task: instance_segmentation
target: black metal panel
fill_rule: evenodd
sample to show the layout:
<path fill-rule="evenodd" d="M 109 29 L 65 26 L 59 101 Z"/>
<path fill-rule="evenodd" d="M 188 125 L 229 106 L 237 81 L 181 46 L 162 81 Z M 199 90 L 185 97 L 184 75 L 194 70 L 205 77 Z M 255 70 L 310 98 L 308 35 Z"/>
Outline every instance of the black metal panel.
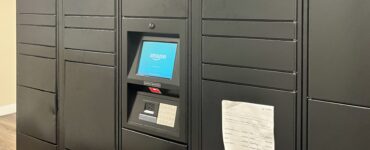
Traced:
<path fill-rule="evenodd" d="M 258 86 L 274 88 L 279 89 L 290 90 L 292 91 L 296 89 L 295 84 L 296 86 L 296 79 L 295 74 L 291 73 L 286 73 L 274 71 L 269 71 L 256 69 L 233 67 L 204 64 L 203 67 L 203 78 L 213 80 L 219 81 L 223 81 L 241 84 L 254 85 Z"/>
<path fill-rule="evenodd" d="M 56 91 L 56 63 L 55 59 L 53 59 L 41 58 L 32 56 L 18 55 L 17 62 L 18 67 L 17 72 L 18 76 L 17 80 L 18 84 L 35 88 L 47 91 L 54 92 Z"/>
<path fill-rule="evenodd" d="M 249 67 L 256 68 L 261 68 L 275 70 L 292 71 L 296 70 L 296 42 L 292 41 L 263 40 L 259 39 L 232 38 L 210 37 L 203 37 L 203 44 L 202 52 L 203 62 L 207 63 L 220 64 Z"/>
<path fill-rule="evenodd" d="M 43 46 L 27 44 L 18 44 L 17 49 L 18 53 L 21 54 L 36 56 L 51 58 L 56 58 L 56 49 L 55 47 Z"/>
<path fill-rule="evenodd" d="M 18 9 L 17 12 L 20 13 L 27 13 L 44 14 L 55 14 L 56 12 L 56 0 L 17 0 L 17 5 Z"/>
<path fill-rule="evenodd" d="M 103 52 L 108 52 L 113 53 L 115 50 L 115 33 L 114 31 L 102 30 L 79 29 L 75 29 L 67 28 L 66 30 L 65 28 L 64 39 L 64 44 L 65 48 L 76 49 L 87 50 Z"/>
<path fill-rule="evenodd" d="M 146 135 L 136 132 L 125 129 L 123 129 L 122 132 L 123 133 L 122 138 L 122 150 L 187 150 L 187 146 L 186 145 L 182 145 L 161 139 Z"/>
<path fill-rule="evenodd" d="M 65 86 L 64 119 L 65 136 L 64 139 L 66 148 L 74 150 L 115 150 L 115 68 L 109 67 L 86 64 L 70 62 L 65 62 Z"/>
<path fill-rule="evenodd" d="M 65 27 L 71 27 L 84 28 L 103 29 L 114 29 L 115 27 L 115 18 L 113 17 L 100 17 L 82 16 L 66 16 L 65 19 Z"/>
<path fill-rule="evenodd" d="M 279 20 L 296 20 L 296 11 L 297 1 L 295 0 L 236 0 L 232 0 L 228 1 L 222 0 L 203 0 L 203 18 L 211 18 L 234 19 L 270 19 Z"/>
<path fill-rule="evenodd" d="M 52 143 L 56 143 L 56 95 L 54 94 L 19 86 L 17 88 L 17 130 L 27 135 Z"/>
<path fill-rule="evenodd" d="M 187 20 L 181 19 L 167 19 L 147 18 L 127 18 L 123 19 L 122 24 L 124 26 L 123 31 L 130 32 L 154 33 L 173 34 L 180 34 L 180 36 L 187 36 L 186 28 L 187 24 Z M 150 23 L 154 24 L 155 28 L 153 29 L 149 28 Z M 184 40 L 180 39 L 183 44 Z M 128 33 L 123 33 L 126 34 Z M 185 43 L 184 46 L 186 45 Z"/>
<path fill-rule="evenodd" d="M 296 24 L 292 22 L 271 22 L 249 21 L 234 21 L 230 20 L 226 21 L 214 20 L 207 20 L 203 22 L 203 34 L 207 35 L 230 36 L 238 36 L 256 38 L 266 38 L 289 39 L 296 39 Z"/>
<path fill-rule="evenodd" d="M 63 6 L 65 15 L 92 15 L 107 16 L 111 16 L 115 15 L 115 0 L 65 0 L 63 1 L 64 7 Z"/>
<path fill-rule="evenodd" d="M 221 116 L 222 100 L 230 100 L 261 104 L 274 106 L 275 112 L 275 136 L 276 150 L 295 150 L 295 108 L 296 94 L 292 92 L 283 91 L 268 89 L 230 84 L 208 81 L 203 81 L 202 92 L 202 150 L 224 150 L 222 135 L 222 118 Z"/>
<path fill-rule="evenodd" d="M 56 29 L 55 27 L 35 26 L 19 25 L 18 28 L 17 36 L 18 38 L 18 42 L 24 43 L 35 44 L 51 46 L 56 46 Z"/>
<path fill-rule="evenodd" d="M 179 19 L 163 19 L 141 18 L 125 18 L 122 23 L 124 27 L 122 33 L 122 47 L 123 51 L 121 56 L 122 62 L 121 70 L 123 75 L 122 84 L 123 94 L 122 92 L 123 100 L 123 111 L 122 120 L 123 124 L 127 124 L 127 105 L 128 101 L 126 97 L 127 97 L 127 91 L 128 77 L 124 75 L 128 75 L 131 65 L 132 61 L 136 54 L 137 48 L 134 44 L 138 44 L 142 38 L 142 34 L 152 34 L 152 36 L 165 36 L 169 34 L 179 36 L 180 45 L 179 51 L 177 52 L 180 57 L 180 70 L 179 68 L 180 86 L 182 87 L 180 90 L 180 106 L 184 110 L 186 110 L 187 102 L 187 91 L 188 79 L 186 72 L 188 72 L 188 58 L 187 20 Z M 144 78 L 150 82 L 159 81 L 164 85 L 171 87 L 171 81 L 164 79 L 156 79 Z M 148 28 L 149 23 L 155 24 L 155 28 L 153 29 Z M 143 77 L 138 77 L 137 79 L 143 80 Z M 136 39 L 138 43 L 134 43 Z M 184 72 L 181 75 L 180 72 Z M 185 111 L 182 112 L 186 113 Z"/>
<path fill-rule="evenodd" d="M 191 0 L 190 15 L 191 20 L 189 25 L 191 25 L 190 32 L 190 37 L 191 41 L 189 45 L 190 49 L 191 57 L 191 64 L 188 66 L 192 69 L 189 73 L 191 76 L 191 80 L 188 82 L 192 85 L 188 93 L 191 93 L 189 97 L 189 108 L 190 113 L 189 118 L 191 118 L 191 121 L 189 125 L 190 130 L 189 139 L 189 150 L 201 150 L 201 142 L 202 144 L 201 137 L 201 93 L 202 63 L 202 32 L 201 34 L 202 28 L 202 19 L 201 14 L 202 4 L 202 0 Z"/>
<path fill-rule="evenodd" d="M 19 133 L 17 135 L 17 150 L 57 150 L 57 146 L 52 144 L 47 143 L 32 137 Z"/>
<path fill-rule="evenodd" d="M 67 60 L 77 62 L 87 63 L 103 65 L 110 66 L 114 66 L 115 64 L 115 55 L 113 54 L 108 53 L 92 52 L 78 50 L 74 50 L 66 49 L 65 52 L 65 60 Z"/>
<path fill-rule="evenodd" d="M 366 106 L 370 106 L 370 81 L 370 69 L 369 71 L 370 63 L 369 59 L 370 53 L 369 49 L 370 45 L 370 20 L 364 18 L 368 18 L 370 1 L 354 0 L 340 0 L 336 1 L 330 0 L 311 0 L 309 3 L 309 53 L 309 96 L 318 99 L 324 99 L 342 103 L 352 104 Z"/>
<path fill-rule="evenodd" d="M 148 18 L 124 18 L 122 21 L 122 56 L 121 54 L 122 64 L 121 68 L 122 74 L 122 117 L 122 127 L 133 129 L 129 121 L 130 112 L 135 113 L 132 109 L 135 100 L 136 92 L 140 90 L 144 91 L 148 87 L 142 87 L 142 89 L 136 89 L 135 86 L 142 86 L 140 85 L 151 86 L 146 83 L 160 83 L 164 91 L 169 91 L 163 94 L 178 98 L 179 100 L 177 109 L 182 117 L 178 119 L 184 119 L 184 123 L 181 123 L 180 136 L 174 139 L 174 136 L 163 131 L 158 132 L 161 128 L 153 128 L 149 130 L 143 130 L 143 128 L 135 128 L 135 130 L 150 135 L 154 135 L 169 139 L 172 141 L 179 141 L 182 143 L 187 143 L 189 139 L 188 136 L 188 97 L 189 81 L 188 74 L 189 70 L 188 65 L 189 65 L 188 58 L 189 54 L 188 47 L 188 22 L 184 19 L 170 19 Z M 138 48 L 142 40 L 167 41 L 178 42 L 177 58 L 178 66 L 174 65 L 179 69 L 175 69 L 174 75 L 178 75 L 180 84 L 174 84 L 175 78 L 170 81 L 165 79 L 145 78 L 143 77 L 134 79 L 131 75 L 137 76 L 133 71 L 129 72 L 133 67 L 132 63 L 135 62 L 135 57 L 140 48 Z M 169 148 L 169 149 L 173 148 L 171 143 L 160 143 L 153 142 L 153 149 Z M 147 149 L 151 145 L 129 145 L 133 147 L 127 147 L 127 150 L 134 149 Z M 150 24 L 154 25 L 154 29 L 149 27 Z M 125 139 L 123 139 L 123 147 L 125 147 Z M 156 97 L 160 99 L 164 97 Z M 165 133 L 161 135 L 160 132 Z M 130 142 L 132 140 L 126 140 Z"/>
<path fill-rule="evenodd" d="M 56 16 L 54 15 L 47 15 L 29 14 L 19 14 L 17 18 L 18 22 L 16 23 L 23 25 L 40 25 L 55 26 L 56 24 Z"/>
<path fill-rule="evenodd" d="M 311 150 L 364 150 L 370 148 L 369 138 L 370 140 L 370 122 L 369 118 L 370 114 L 370 109 L 368 108 L 358 107 L 346 105 L 342 105 L 333 103 L 322 102 L 313 100 L 310 100 L 308 106 L 308 149 Z"/>
<path fill-rule="evenodd" d="M 123 0 L 122 3 L 122 12 L 124 16 L 132 16 L 151 17 L 187 17 L 188 13 L 188 0 Z"/>

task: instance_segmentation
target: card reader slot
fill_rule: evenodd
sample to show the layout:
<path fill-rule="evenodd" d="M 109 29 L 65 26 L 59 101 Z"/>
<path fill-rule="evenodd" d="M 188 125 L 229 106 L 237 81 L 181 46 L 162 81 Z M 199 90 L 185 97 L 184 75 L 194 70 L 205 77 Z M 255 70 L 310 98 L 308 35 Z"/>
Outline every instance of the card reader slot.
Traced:
<path fill-rule="evenodd" d="M 128 79 L 127 81 L 129 84 L 130 85 L 136 85 L 141 87 L 141 90 L 139 91 L 151 92 L 148 89 L 148 87 L 153 87 L 161 89 L 163 95 L 167 95 L 171 96 L 178 97 L 179 93 L 179 87 L 167 84 L 159 83 L 150 82 L 146 81 L 132 79 Z"/>

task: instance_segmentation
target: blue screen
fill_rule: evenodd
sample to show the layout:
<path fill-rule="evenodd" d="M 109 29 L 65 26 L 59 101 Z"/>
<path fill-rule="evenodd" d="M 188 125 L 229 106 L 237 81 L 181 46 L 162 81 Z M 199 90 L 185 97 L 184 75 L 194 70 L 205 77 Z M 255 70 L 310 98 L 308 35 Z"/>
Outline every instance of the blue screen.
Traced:
<path fill-rule="evenodd" d="M 172 79 L 173 75 L 174 68 L 176 56 L 177 47 L 177 43 L 161 42 L 148 41 L 144 41 L 142 45 L 142 49 L 140 59 L 137 75 L 142 76 L 159 77 L 161 78 Z"/>

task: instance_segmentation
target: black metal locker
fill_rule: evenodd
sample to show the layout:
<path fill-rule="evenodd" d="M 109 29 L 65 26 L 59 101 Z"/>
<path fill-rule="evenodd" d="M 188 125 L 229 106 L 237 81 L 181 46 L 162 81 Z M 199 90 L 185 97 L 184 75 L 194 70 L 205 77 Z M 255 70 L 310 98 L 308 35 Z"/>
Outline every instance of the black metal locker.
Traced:
<path fill-rule="evenodd" d="M 112 29 L 112 31 L 103 30 L 81 29 L 76 29 L 66 28 L 65 30 L 64 37 L 65 35 L 64 41 L 64 45 L 66 49 L 70 49 L 87 50 L 99 52 L 106 52 L 113 53 L 115 50 L 115 33 Z"/>
<path fill-rule="evenodd" d="M 64 117 L 65 147 L 72 150 L 83 150 L 87 149 L 92 150 L 115 150 L 115 111 L 114 107 L 115 99 L 115 84 L 114 75 L 115 71 L 114 67 L 110 67 L 87 64 L 70 62 L 66 62 L 65 67 L 65 82 Z"/>
<path fill-rule="evenodd" d="M 210 81 L 202 81 L 203 88 L 202 101 L 202 141 L 203 143 L 202 150 L 223 150 L 224 148 L 222 137 L 222 127 L 221 104 L 222 100 L 226 100 L 239 101 L 260 104 L 274 106 L 275 108 L 275 122 L 276 150 L 295 150 L 295 121 L 296 121 L 294 113 L 296 97 L 296 93 L 291 92 L 268 89 L 226 83 Z"/>
<path fill-rule="evenodd" d="M 37 45 L 27 44 L 17 44 L 17 46 L 18 54 L 34 56 L 44 57 L 45 58 L 56 58 L 56 48 L 54 47 L 41 46 Z"/>
<path fill-rule="evenodd" d="M 369 79 L 370 71 L 368 70 L 370 63 L 368 56 L 369 54 L 370 22 L 367 18 L 369 13 L 370 2 L 358 0 L 349 1 L 341 0 L 337 1 L 327 0 L 309 0 L 307 7 L 308 22 L 307 31 L 307 55 L 308 61 L 306 62 L 308 67 L 307 72 L 308 86 L 307 101 L 307 135 L 307 143 L 305 149 L 310 150 L 339 149 L 337 150 L 352 149 L 369 149 L 369 145 L 367 141 L 370 128 L 368 118 L 369 114 L 368 109 L 370 105 L 370 96 L 369 92 L 370 88 Z"/>
<path fill-rule="evenodd" d="M 370 39 L 370 21 L 366 19 L 370 12 L 369 8 L 370 2 L 358 0 L 350 1 L 340 0 L 342 1 L 322 0 L 314 0 L 309 3 L 309 39 L 308 60 L 309 66 L 308 70 L 309 88 L 309 96 L 315 99 L 320 99 L 355 105 L 370 106 L 370 92 L 370 83 L 367 82 L 370 76 L 370 72 L 368 68 L 370 67 L 370 62 L 368 58 L 370 54 L 369 50 L 370 44 L 368 39 Z"/>
<path fill-rule="evenodd" d="M 57 1 L 55 0 L 18 0 L 17 7 L 17 11 L 18 13 L 31 14 L 41 14 L 52 15 L 56 14 L 56 5 Z"/>
<path fill-rule="evenodd" d="M 123 0 L 122 3 L 122 15 L 125 16 L 132 17 L 136 17 L 141 18 L 139 17 L 160 18 L 184 18 L 188 17 L 188 4 L 189 4 L 188 0 L 158 0 L 154 1 L 140 0 Z"/>
<path fill-rule="evenodd" d="M 17 150 L 57 150 L 57 146 L 40 140 L 29 136 L 18 133 L 17 136 Z"/>
<path fill-rule="evenodd" d="M 370 75 L 368 58 L 370 22 L 368 18 L 370 2 L 358 0 L 277 0 L 273 1 L 263 0 L 256 1 L 248 0 L 80 0 L 17 0 L 17 54 L 18 124 L 18 150 L 36 149 L 41 150 L 81 150 L 88 149 L 127 150 L 136 149 L 223 150 L 221 118 L 221 100 L 226 99 L 275 106 L 275 122 L 276 150 L 369 149 L 367 142 L 369 126 L 368 115 L 370 85 L 368 81 Z M 141 42 L 156 39 L 172 38 L 171 42 L 178 42 L 181 50 L 181 61 L 180 77 L 176 78 L 176 85 L 170 85 L 166 79 L 160 79 L 164 84 L 160 86 L 152 80 L 140 83 L 129 76 L 134 74 L 132 64 Z M 153 126 L 136 127 L 138 118 L 130 119 L 130 111 L 134 106 L 135 94 L 148 91 L 147 85 L 165 88 L 164 93 L 169 94 L 172 105 L 180 105 L 181 129 L 173 129 L 179 133 L 168 134 L 160 128 L 153 129 Z"/>
<path fill-rule="evenodd" d="M 42 58 L 34 56 L 32 56 L 18 55 L 18 72 L 17 70 L 18 76 L 18 84 L 21 85 L 28 87 L 32 87 L 41 90 L 51 92 L 56 92 L 56 63 L 55 59 Z"/>
<path fill-rule="evenodd" d="M 52 15 L 36 14 L 20 14 L 17 18 L 18 24 L 23 25 L 36 25 L 51 26 L 55 26 L 56 24 L 56 15 Z"/>
<path fill-rule="evenodd" d="M 297 43 L 293 41 L 279 41 L 260 39 L 236 38 L 210 37 L 203 37 L 203 46 L 202 50 L 203 54 L 203 61 L 207 63 L 222 64 L 234 66 L 250 67 L 255 68 L 263 68 L 267 69 L 276 70 L 290 71 L 295 70 L 296 53 L 296 47 Z"/>
<path fill-rule="evenodd" d="M 122 139 L 122 150 L 146 150 L 150 149 L 167 150 L 187 150 L 187 146 L 172 142 L 161 139 L 148 135 L 125 129 L 122 129 L 122 134 L 123 132 Z M 145 144 L 142 143 L 142 141 L 145 141 Z"/>
<path fill-rule="evenodd" d="M 108 16 L 113 17 L 116 13 L 116 0 L 107 0 L 103 1 L 99 0 L 64 0 L 63 4 L 64 12 L 65 15 L 82 16 L 102 16 L 100 17 Z"/>
<path fill-rule="evenodd" d="M 115 18 L 113 17 L 106 16 L 102 17 L 94 16 L 66 16 L 65 19 L 65 27 L 70 28 L 74 28 L 72 27 L 79 28 L 85 28 L 102 29 L 115 29 Z"/>
<path fill-rule="evenodd" d="M 47 46 L 56 46 L 56 28 L 54 27 L 42 26 L 22 25 L 18 25 L 18 42 L 23 43 L 40 45 Z"/>
<path fill-rule="evenodd" d="M 19 110 L 17 113 L 17 130 L 23 134 L 45 141 L 56 144 L 57 135 L 56 134 L 56 129 L 57 125 L 56 120 L 57 119 L 56 115 L 57 111 L 56 104 L 56 96 L 54 93 L 44 92 L 37 90 L 29 88 L 18 86 L 17 89 L 18 94 L 17 99 L 18 99 L 18 103 L 17 109 Z"/>
<path fill-rule="evenodd" d="M 202 13 L 204 18 L 230 19 L 247 19 L 254 20 L 252 19 L 275 20 L 296 20 L 297 0 L 280 0 L 276 1 L 262 0 L 257 1 L 251 0 L 234 0 L 230 1 L 218 0 L 202 0 L 203 7 L 203 11 Z"/>
<path fill-rule="evenodd" d="M 313 100 L 308 101 L 308 113 L 309 111 L 308 120 L 308 150 L 346 150 L 350 149 L 357 150 L 362 150 L 369 149 L 370 147 L 368 140 L 370 137 L 370 132 L 369 128 L 370 124 L 369 118 L 370 112 L 370 108 L 359 107 L 355 107 L 347 105 L 331 103 L 332 102 L 325 102 Z"/>
<path fill-rule="evenodd" d="M 58 142 L 57 133 L 57 65 L 57 41 L 56 0 L 17 0 L 17 86 L 17 150 L 56 150 Z"/>

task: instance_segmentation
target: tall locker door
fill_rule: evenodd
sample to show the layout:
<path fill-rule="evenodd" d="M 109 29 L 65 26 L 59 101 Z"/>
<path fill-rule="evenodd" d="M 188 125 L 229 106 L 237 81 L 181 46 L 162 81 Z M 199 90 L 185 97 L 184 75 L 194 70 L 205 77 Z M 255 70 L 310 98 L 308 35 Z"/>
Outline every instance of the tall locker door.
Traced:
<path fill-rule="evenodd" d="M 66 67 L 65 86 L 65 99 L 64 110 L 65 144 L 66 148 L 73 150 L 114 150 L 115 112 L 114 106 L 115 98 L 115 82 L 114 77 L 115 71 L 113 67 L 109 67 L 71 62 L 66 62 L 65 69 Z"/>
<path fill-rule="evenodd" d="M 57 59 L 56 55 L 57 51 L 56 14 L 56 0 L 17 0 L 17 150 L 56 150 L 57 144 L 57 95 Z"/>
<path fill-rule="evenodd" d="M 370 107 L 370 82 L 365 82 L 370 80 L 370 61 L 369 59 L 370 53 L 369 49 L 370 45 L 370 20 L 367 19 L 370 12 L 370 1 L 354 0 L 349 1 L 343 0 L 338 1 L 328 0 L 310 0 L 309 21 L 309 93 L 310 97 L 320 99 L 333 101 L 337 102 Z"/>
<path fill-rule="evenodd" d="M 116 0 L 63 0 L 63 13 L 64 11 L 62 32 L 63 36 L 63 50 L 62 48 L 63 56 L 62 72 L 63 84 L 63 104 L 62 108 L 63 114 L 63 148 L 70 150 L 115 150 L 116 146 L 116 105 L 117 82 L 116 77 L 116 47 L 117 32 L 116 21 Z"/>
<path fill-rule="evenodd" d="M 370 58 L 369 60 L 370 52 L 370 22 L 369 18 L 370 10 L 370 1 L 358 0 L 309 0 L 309 24 L 308 73 L 309 84 L 308 95 L 310 98 L 308 102 L 308 149 L 317 150 L 323 150 L 334 149 L 338 150 L 353 149 L 370 149 L 370 144 L 362 139 L 368 139 L 368 131 L 370 130 L 369 121 L 363 120 L 370 117 L 368 109 L 370 106 Z"/>

